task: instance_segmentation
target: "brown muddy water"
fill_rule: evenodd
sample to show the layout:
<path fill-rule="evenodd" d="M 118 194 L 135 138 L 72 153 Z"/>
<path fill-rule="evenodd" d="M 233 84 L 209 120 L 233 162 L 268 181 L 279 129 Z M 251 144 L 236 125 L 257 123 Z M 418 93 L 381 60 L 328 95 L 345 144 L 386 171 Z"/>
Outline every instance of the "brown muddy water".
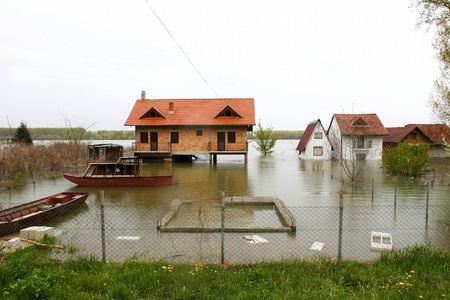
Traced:
<path fill-rule="evenodd" d="M 208 249 L 214 252 L 210 260 L 217 261 L 220 235 L 212 234 L 205 238 L 190 234 L 160 234 L 155 224 L 168 210 L 173 199 L 190 200 L 201 207 L 216 207 L 220 204 L 222 191 L 228 196 L 271 196 L 280 198 L 296 217 L 298 225 L 296 233 L 258 234 L 270 240 L 265 249 L 260 246 L 250 246 L 241 240 L 243 234 L 227 234 L 227 261 L 243 261 L 311 254 L 309 248 L 313 242 L 321 239 L 326 241 L 325 254 L 336 256 L 338 239 L 337 232 L 340 192 L 344 193 L 343 201 L 345 209 L 344 236 L 343 256 L 358 259 L 371 259 L 377 256 L 366 248 L 372 230 L 400 230 L 401 234 L 397 234 L 395 243 L 404 245 L 427 241 L 424 236 L 438 236 L 432 241 L 442 247 L 450 249 L 450 191 L 449 160 L 433 160 L 429 167 L 435 171 L 416 179 L 386 175 L 377 162 L 366 162 L 355 188 L 353 183 L 341 173 L 340 166 L 330 161 L 319 163 L 299 160 L 296 152 L 297 140 L 279 140 L 273 155 L 264 157 L 258 153 L 250 142 L 247 164 L 242 156 L 218 156 L 218 164 L 211 164 L 207 155 L 190 163 L 161 163 L 143 164 L 143 174 L 165 174 L 173 172 L 174 184 L 170 186 L 151 187 L 91 188 L 79 187 L 62 178 L 40 180 L 35 184 L 30 183 L 10 190 L 0 190 L 0 200 L 3 206 L 26 202 L 64 191 L 82 191 L 89 192 L 87 207 L 54 223 L 54 226 L 68 232 L 84 223 L 95 222 L 93 242 L 83 245 L 84 250 L 101 256 L 98 240 L 99 207 L 101 191 L 104 191 L 104 200 L 107 216 L 107 228 L 114 228 L 108 239 L 109 257 L 118 260 L 140 253 L 145 249 L 158 257 L 176 257 L 190 253 L 191 257 L 203 256 Z M 228 224 L 248 224 L 258 226 L 279 226 L 279 220 L 272 207 L 241 208 L 227 208 L 226 216 Z M 434 182 L 428 192 L 429 205 L 436 211 L 437 217 L 430 213 L 430 221 L 435 225 L 427 227 L 424 222 L 427 196 L 426 182 Z M 143 237 L 139 242 L 121 242 L 117 245 L 116 236 L 146 236 L 148 244 Z M 85 243 L 86 237 L 78 232 L 62 238 L 75 243 Z M 176 223 L 183 222 L 183 218 L 194 219 L 199 216 L 177 216 Z M 221 222 L 219 217 L 210 219 L 216 224 Z M 355 251 L 353 245 L 359 245 L 361 250 Z M 394 200 L 399 209 L 394 210 Z M 154 240 L 159 240 L 159 246 L 155 245 Z M 214 214 L 220 214 L 220 208 Z M 255 247 L 260 247 L 255 254 Z"/>

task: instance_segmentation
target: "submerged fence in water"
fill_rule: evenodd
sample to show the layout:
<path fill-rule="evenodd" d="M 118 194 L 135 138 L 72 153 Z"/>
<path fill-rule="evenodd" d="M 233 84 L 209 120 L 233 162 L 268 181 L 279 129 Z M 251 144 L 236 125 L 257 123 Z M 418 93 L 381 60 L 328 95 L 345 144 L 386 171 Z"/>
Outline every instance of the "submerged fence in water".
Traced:
<path fill-rule="evenodd" d="M 219 203 L 212 205 L 199 205 L 193 204 L 180 209 L 168 225 L 178 228 L 196 228 L 195 230 L 161 231 L 157 223 L 172 209 L 166 206 L 85 204 L 76 207 L 69 213 L 51 220 L 44 221 L 41 225 L 54 227 L 58 245 L 63 245 L 69 251 L 53 250 L 54 258 L 65 259 L 71 256 L 93 255 L 104 261 L 123 261 L 129 259 L 152 260 L 164 260 L 172 262 L 248 262 L 297 258 L 306 258 L 319 255 L 325 255 L 337 260 L 354 260 L 367 261 L 379 258 L 380 248 L 389 248 L 391 241 L 394 250 L 418 244 L 428 244 L 450 250 L 450 207 L 449 203 L 433 204 L 427 192 L 427 198 L 421 205 L 344 205 L 342 200 L 338 206 L 296 207 L 287 207 L 296 222 L 296 231 L 275 230 L 286 227 L 278 212 L 273 205 L 242 205 L 224 206 Z M 373 232 L 387 234 L 391 236 L 380 244 L 380 237 Z M 234 231 L 226 228 L 240 228 Z M 441 192 L 448 194 L 448 189 Z"/>

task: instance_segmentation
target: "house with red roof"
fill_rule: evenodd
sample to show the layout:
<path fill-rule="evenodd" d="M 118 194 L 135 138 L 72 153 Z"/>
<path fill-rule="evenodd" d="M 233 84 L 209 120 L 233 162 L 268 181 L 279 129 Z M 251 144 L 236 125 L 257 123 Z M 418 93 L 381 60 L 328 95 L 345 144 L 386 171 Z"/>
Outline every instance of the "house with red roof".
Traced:
<path fill-rule="evenodd" d="M 390 147 L 395 147 L 399 144 L 397 143 L 406 142 L 409 144 L 423 143 L 427 143 L 431 144 L 432 142 L 428 136 L 423 133 L 418 126 L 414 125 L 409 125 L 402 127 L 392 127 L 386 128 L 389 134 L 389 135 L 383 137 L 383 148 Z"/>
<path fill-rule="evenodd" d="M 134 155 L 141 157 L 169 158 L 176 157 L 187 157 L 191 158 L 197 155 L 210 155 L 210 158 L 216 160 L 218 155 L 225 154 L 236 154 L 243 155 L 247 158 L 248 147 L 247 132 L 252 131 L 255 124 L 254 98 L 248 98 L 178 99 L 146 99 L 143 91 L 141 99 L 137 100 L 126 121 L 124 126 L 135 126 L 136 139 Z"/>
<path fill-rule="evenodd" d="M 320 120 L 319 119 L 309 123 L 302 136 L 296 149 L 299 153 L 299 158 L 307 160 L 311 159 L 314 160 L 327 160 L 331 159 L 331 146 L 324 128 Z"/>
<path fill-rule="evenodd" d="M 416 127 L 422 131 L 431 141 L 431 145 L 430 156 L 433 157 L 449 157 L 449 154 L 446 149 L 444 143 L 450 143 L 450 128 L 445 124 L 409 124 L 404 127 Z"/>
<path fill-rule="evenodd" d="M 381 160 L 381 154 L 383 146 L 383 137 L 388 135 L 388 132 L 376 114 L 334 114 L 330 123 L 328 130 L 328 135 L 332 148 L 332 157 L 335 158 L 349 160 Z"/>

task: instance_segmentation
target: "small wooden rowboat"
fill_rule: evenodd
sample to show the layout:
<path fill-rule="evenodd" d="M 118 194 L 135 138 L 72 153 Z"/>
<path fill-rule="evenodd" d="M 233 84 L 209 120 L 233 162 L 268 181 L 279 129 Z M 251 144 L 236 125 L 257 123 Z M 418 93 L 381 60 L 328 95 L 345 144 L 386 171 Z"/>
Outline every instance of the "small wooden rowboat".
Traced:
<path fill-rule="evenodd" d="M 151 176 L 139 176 L 139 162 L 137 157 L 122 157 L 115 163 L 90 163 L 83 175 L 76 175 L 64 174 L 64 177 L 68 180 L 80 186 L 93 187 L 133 186 L 146 186 L 169 185 L 173 184 L 173 175 Z"/>
<path fill-rule="evenodd" d="M 64 192 L 44 198 L 5 209 L 0 211 L 0 237 L 20 230 L 27 227 L 40 224 L 63 213 L 70 212 L 74 206 L 85 202 L 89 194 L 90 193 L 80 193 Z"/>

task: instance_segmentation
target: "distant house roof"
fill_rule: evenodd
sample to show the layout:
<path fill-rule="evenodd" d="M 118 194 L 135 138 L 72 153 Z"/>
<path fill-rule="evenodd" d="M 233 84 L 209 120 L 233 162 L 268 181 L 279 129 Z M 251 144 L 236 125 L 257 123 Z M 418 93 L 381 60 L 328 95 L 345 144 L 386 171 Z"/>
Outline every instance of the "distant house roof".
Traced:
<path fill-rule="evenodd" d="M 389 134 L 388 136 L 383 137 L 383 143 L 398 143 L 400 142 L 408 136 L 412 131 L 416 130 L 418 131 L 427 138 L 431 143 L 431 140 L 415 125 L 406 125 L 408 126 L 400 127 L 394 127 L 386 128 Z"/>
<path fill-rule="evenodd" d="M 388 132 L 381 122 L 376 114 L 334 114 L 332 120 L 329 124 L 332 124 L 334 118 L 335 119 L 340 130 L 342 135 L 388 135 Z"/>
<path fill-rule="evenodd" d="M 409 124 L 404 127 L 414 126 L 418 127 L 432 142 L 433 144 L 438 145 L 444 144 L 443 143 L 445 138 L 445 141 L 450 142 L 450 129 L 447 125 L 443 124 Z"/>
<path fill-rule="evenodd" d="M 296 149 L 298 151 L 304 151 L 305 147 L 311 136 L 317 123 L 319 122 L 320 124 L 320 119 L 319 119 L 309 123 L 302 136 Z"/>
<path fill-rule="evenodd" d="M 219 98 L 217 99 L 145 99 L 137 100 L 125 123 L 125 126 L 163 126 L 186 125 L 242 125 L 250 126 L 255 125 L 254 98 Z"/>

